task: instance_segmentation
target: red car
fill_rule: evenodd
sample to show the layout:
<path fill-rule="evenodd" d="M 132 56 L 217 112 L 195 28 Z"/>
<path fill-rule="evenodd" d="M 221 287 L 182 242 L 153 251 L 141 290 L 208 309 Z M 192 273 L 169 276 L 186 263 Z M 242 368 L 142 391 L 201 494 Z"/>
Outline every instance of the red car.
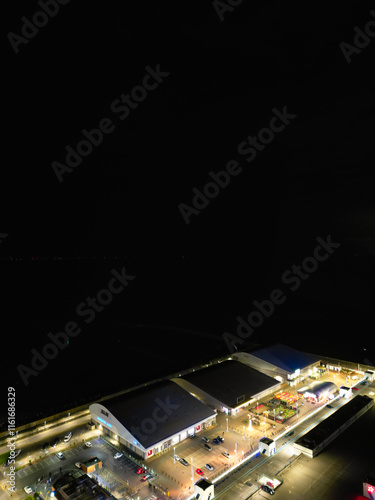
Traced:
<path fill-rule="evenodd" d="M 204 475 L 203 471 L 202 470 L 198 468 L 197 470 L 196 468 L 196 473 L 202 476 Z"/>
<path fill-rule="evenodd" d="M 146 472 L 146 469 L 142 467 L 139 467 L 137 471 L 135 472 L 138 474 L 142 474 Z"/>
<path fill-rule="evenodd" d="M 353 387 L 352 389 L 358 391 L 359 389 L 357 387 Z"/>

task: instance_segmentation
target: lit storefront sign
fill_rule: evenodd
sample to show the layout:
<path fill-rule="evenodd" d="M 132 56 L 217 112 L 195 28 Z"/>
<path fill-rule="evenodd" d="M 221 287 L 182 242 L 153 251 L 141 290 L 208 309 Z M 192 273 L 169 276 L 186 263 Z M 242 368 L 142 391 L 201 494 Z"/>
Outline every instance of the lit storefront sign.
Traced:
<path fill-rule="evenodd" d="M 110 428 L 112 428 L 112 424 L 111 424 L 107 422 L 103 419 L 101 417 L 97 417 L 97 420 L 101 422 L 105 425 Z"/>

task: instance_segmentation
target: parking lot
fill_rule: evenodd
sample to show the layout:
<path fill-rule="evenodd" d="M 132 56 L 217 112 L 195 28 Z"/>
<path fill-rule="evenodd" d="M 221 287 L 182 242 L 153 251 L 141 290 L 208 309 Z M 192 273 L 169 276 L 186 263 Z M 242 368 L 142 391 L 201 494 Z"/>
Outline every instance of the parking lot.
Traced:
<path fill-rule="evenodd" d="M 213 480 L 257 450 L 259 438 L 266 436 L 278 439 L 278 448 L 291 440 L 286 437 L 278 438 L 311 412 L 317 409 L 325 403 L 314 404 L 302 399 L 298 401 L 299 414 L 293 417 L 284 424 L 275 422 L 271 402 L 272 395 L 269 396 L 259 403 L 257 419 L 259 425 L 250 427 L 249 416 L 251 409 L 246 408 L 235 416 L 229 416 L 219 412 L 215 424 L 192 439 L 188 439 L 143 463 L 134 461 L 124 455 L 115 460 L 114 455 L 121 447 L 114 440 L 97 437 L 99 431 L 95 430 L 91 435 L 92 448 L 87 448 L 83 443 L 76 446 L 62 443 L 56 449 L 50 448 L 48 453 L 37 451 L 35 455 L 43 454 L 43 458 L 32 465 L 28 465 L 16 472 L 19 490 L 23 491 L 23 487 L 27 485 L 34 487 L 43 475 L 42 485 L 51 472 L 54 479 L 62 472 L 77 470 L 75 462 L 83 462 L 95 456 L 102 460 L 104 468 L 91 474 L 106 488 L 118 497 L 130 497 L 138 493 L 143 496 L 150 495 L 149 484 L 158 486 L 173 498 L 181 493 L 185 496 L 192 491 L 193 485 L 201 477 L 195 470 L 200 469 L 207 480 Z M 140 464 L 156 471 L 157 476 L 144 482 L 136 472 Z M 330 380 L 340 386 L 346 382 L 346 375 L 327 373 L 321 380 Z M 174 453 L 185 459 L 187 466 L 173 458 Z M 64 459 L 60 461 L 54 452 L 58 449 L 63 453 Z M 212 440 L 218 436 L 223 437 L 225 441 L 215 444 Z M 19 465 L 25 465 L 30 457 L 26 455 Z M 207 437 L 210 451 L 204 445 L 203 436 Z M 267 418 L 263 413 L 268 407 L 271 411 Z M 296 392 L 297 387 L 288 389 L 288 393 Z M 318 413 L 323 417 L 328 408 Z M 223 452 L 228 452 L 231 457 L 224 457 Z M 204 466 L 210 463 L 212 471 Z M 162 496 L 159 489 L 158 496 Z M 331 403 L 336 407 L 336 402 Z M 113 445 L 108 441 L 113 441 Z"/>

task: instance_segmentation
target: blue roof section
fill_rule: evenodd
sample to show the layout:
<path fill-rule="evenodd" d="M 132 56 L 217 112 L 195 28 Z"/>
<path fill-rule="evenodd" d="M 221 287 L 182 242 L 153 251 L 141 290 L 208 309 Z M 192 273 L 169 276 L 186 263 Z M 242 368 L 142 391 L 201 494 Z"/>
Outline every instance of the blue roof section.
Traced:
<path fill-rule="evenodd" d="M 282 344 L 275 344 L 271 346 L 253 351 L 250 352 L 250 354 L 262 360 L 278 367 L 292 374 L 297 369 L 302 369 L 318 361 L 320 359 L 314 356 L 297 350 Z"/>

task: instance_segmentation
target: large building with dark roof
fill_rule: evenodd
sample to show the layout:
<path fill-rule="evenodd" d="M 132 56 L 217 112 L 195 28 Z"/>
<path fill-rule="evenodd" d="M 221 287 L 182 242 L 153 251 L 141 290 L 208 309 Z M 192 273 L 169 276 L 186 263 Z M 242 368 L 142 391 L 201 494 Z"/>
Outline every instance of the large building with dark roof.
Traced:
<path fill-rule="evenodd" d="M 236 414 L 239 409 L 258 400 L 279 389 L 281 385 L 278 381 L 240 362 L 231 360 L 227 360 L 220 363 L 215 364 L 172 380 L 188 391 L 194 396 L 198 398 L 205 404 L 216 410 L 231 414 Z"/>
<path fill-rule="evenodd" d="M 205 405 L 177 384 L 171 381 L 162 381 L 131 392 L 90 405 L 89 409 L 93 421 L 100 425 L 103 433 L 112 437 L 134 454 L 146 459 L 184 440 L 190 435 L 195 434 L 216 422 L 216 412 Z"/>
<path fill-rule="evenodd" d="M 319 357 L 306 353 L 297 350 L 288 346 L 278 343 L 265 348 L 259 349 L 249 352 L 240 352 L 233 354 L 232 358 L 246 364 L 259 371 L 282 382 L 285 381 L 297 381 L 312 375 L 317 371 L 320 365 L 320 361 Z"/>
<path fill-rule="evenodd" d="M 295 441 L 293 446 L 297 450 L 312 458 L 318 454 L 332 441 L 367 411 L 372 408 L 374 404 L 374 400 L 370 397 L 366 395 L 358 395 L 325 419 L 324 419 L 312 429 Z"/>

